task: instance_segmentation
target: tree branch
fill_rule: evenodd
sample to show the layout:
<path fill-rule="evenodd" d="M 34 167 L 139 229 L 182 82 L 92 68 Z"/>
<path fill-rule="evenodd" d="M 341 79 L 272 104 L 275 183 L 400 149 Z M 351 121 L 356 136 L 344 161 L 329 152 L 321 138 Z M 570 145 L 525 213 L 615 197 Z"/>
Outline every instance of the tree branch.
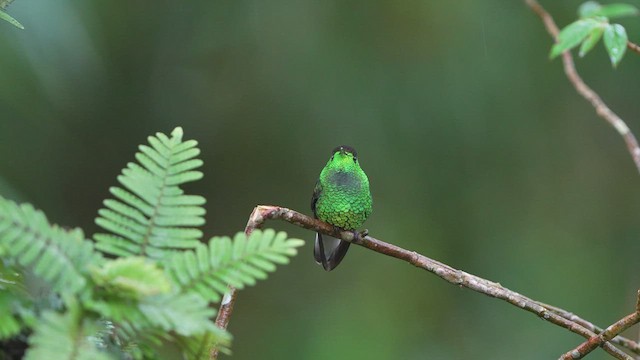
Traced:
<path fill-rule="evenodd" d="M 628 49 L 637 53 L 640 54 L 640 46 L 630 41 L 627 42 L 627 47 Z"/>
<path fill-rule="evenodd" d="M 540 303 L 541 305 L 559 315 L 567 319 L 575 322 L 583 326 L 593 332 L 597 334 L 603 333 L 604 329 L 572 313 L 567 311 L 548 304 Z M 626 348 L 630 351 L 640 356 L 640 344 L 634 341 L 622 336 L 618 335 L 611 339 L 609 341 L 618 345 L 622 346 Z"/>
<path fill-rule="evenodd" d="M 557 312 L 569 313 L 564 310 L 556 308 L 554 312 L 540 303 L 506 288 L 499 284 L 456 269 L 417 253 L 382 241 L 369 236 L 363 237 L 350 231 L 336 231 L 333 226 L 290 209 L 276 206 L 266 206 L 262 205 L 254 208 L 247 225 L 247 231 L 260 227 L 268 220 L 282 220 L 303 228 L 315 231 L 356 244 L 376 252 L 402 260 L 422 269 L 426 270 L 457 286 L 464 287 L 482 294 L 503 300 L 517 307 L 535 314 L 545 320 L 568 330 L 588 339 L 597 335 L 581 324 L 558 314 Z M 618 359 L 632 360 L 633 359 L 607 341 L 604 341 L 601 345 L 608 353 Z M 625 344 L 630 344 L 630 348 L 637 349 L 638 344 L 626 338 Z M 233 306 L 236 297 L 231 297 L 229 303 L 223 305 L 220 311 L 221 314 L 225 306 Z M 228 315 L 219 326 L 226 328 L 229 320 Z"/>
<path fill-rule="evenodd" d="M 623 120 L 608 107 L 596 92 L 591 89 L 582 79 L 576 71 L 575 65 L 570 51 L 565 51 L 562 55 L 563 65 L 565 74 L 580 95 L 590 102 L 598 115 L 609 123 L 623 138 L 625 142 L 637 169 L 640 173 L 640 148 L 634 135 Z M 541 18 L 549 34 L 557 41 L 559 30 L 550 14 L 535 0 L 525 0 L 526 4 Z M 634 51 L 637 51 L 637 45 L 628 42 L 627 46 Z"/>
<path fill-rule="evenodd" d="M 610 326 L 598 335 L 590 338 L 581 344 L 573 350 L 570 351 L 561 356 L 560 360 L 581 359 L 603 343 L 610 340 L 630 327 L 636 324 L 640 321 L 640 291 L 639 289 L 636 304 L 636 308 L 633 314 L 628 315 Z"/>
<path fill-rule="evenodd" d="M 220 307 L 217 314 L 215 323 L 220 329 L 226 330 L 231 316 L 237 295 L 237 289 L 231 286 L 228 286 L 229 292 L 225 294 L 221 302 Z M 210 349 L 209 356 L 210 359 L 217 359 L 219 352 L 219 348 L 215 345 Z"/>
<path fill-rule="evenodd" d="M 603 332 L 590 338 L 574 349 L 564 354 L 560 358 L 560 360 L 564 360 L 581 359 L 603 343 L 610 340 L 622 332 L 640 321 L 640 314 L 636 311 L 611 325 Z"/>

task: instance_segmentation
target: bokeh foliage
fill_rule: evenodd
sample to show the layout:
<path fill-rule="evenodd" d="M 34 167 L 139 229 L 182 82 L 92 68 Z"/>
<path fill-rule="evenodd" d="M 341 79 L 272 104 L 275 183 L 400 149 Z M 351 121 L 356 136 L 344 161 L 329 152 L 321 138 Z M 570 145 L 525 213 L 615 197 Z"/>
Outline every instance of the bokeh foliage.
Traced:
<path fill-rule="evenodd" d="M 206 233 L 232 233 L 243 226 L 254 205 L 269 202 L 307 212 L 313 185 L 332 148 L 342 143 L 354 146 L 371 181 L 375 210 L 366 224 L 371 234 L 496 281 L 539 300 L 568 308 L 604 326 L 630 311 L 638 281 L 640 179 L 619 136 L 602 121 L 564 79 L 560 62 L 547 60 L 551 41 L 538 19 L 521 1 L 460 1 L 455 3 L 418 1 L 204 1 L 154 3 L 130 2 L 126 11 L 116 2 L 21 0 L 9 8 L 27 29 L 22 32 L 5 23 L 0 34 L 4 54 L 0 61 L 0 185 L 4 195 L 39 204 L 56 222 L 98 231 L 91 221 L 115 175 L 145 135 L 179 125 L 199 139 L 207 178 L 189 189 L 208 198 Z M 328 274 L 316 267 L 309 252 L 260 287 L 242 292 L 229 330 L 235 335 L 234 358 L 327 359 L 406 359 L 505 358 L 516 353 L 521 360 L 556 357 L 581 339 L 494 300 L 453 287 L 406 265 L 354 247 L 338 270 Z M 600 45 L 576 64 L 584 77 L 637 133 L 639 58 L 630 52 L 614 72 Z M 581 1 L 543 2 L 561 27 L 574 21 Z M 636 18 L 620 18 L 631 40 L 639 41 L 640 26 Z M 311 233 L 283 225 L 294 237 L 313 238 Z"/>

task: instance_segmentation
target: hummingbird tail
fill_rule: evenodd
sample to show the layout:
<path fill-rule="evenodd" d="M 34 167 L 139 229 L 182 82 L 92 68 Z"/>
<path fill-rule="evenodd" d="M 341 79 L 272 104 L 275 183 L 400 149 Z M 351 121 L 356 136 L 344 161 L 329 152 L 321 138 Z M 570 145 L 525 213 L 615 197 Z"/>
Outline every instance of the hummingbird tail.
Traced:
<path fill-rule="evenodd" d="M 317 233 L 316 234 L 314 249 L 314 255 L 315 261 L 319 264 L 321 264 L 326 271 L 330 271 L 337 267 L 346 254 L 350 246 L 350 242 L 345 241 Z"/>

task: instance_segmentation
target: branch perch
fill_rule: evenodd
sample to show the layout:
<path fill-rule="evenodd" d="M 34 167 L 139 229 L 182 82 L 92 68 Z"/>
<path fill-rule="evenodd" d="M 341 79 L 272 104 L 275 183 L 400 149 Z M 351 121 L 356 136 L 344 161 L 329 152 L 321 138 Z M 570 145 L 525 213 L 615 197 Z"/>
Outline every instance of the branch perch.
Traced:
<path fill-rule="evenodd" d="M 564 71 L 568 79 L 573 85 L 577 92 L 589 102 L 594 108 L 597 114 L 611 125 L 623 138 L 638 171 L 640 172 L 640 148 L 634 135 L 624 121 L 606 105 L 599 95 L 586 84 L 579 75 L 577 71 L 570 51 L 565 51 L 562 56 Z M 541 18 L 549 34 L 557 41 L 559 30 L 552 17 L 536 0 L 525 0 L 526 4 Z M 634 51 L 639 52 L 638 45 L 628 42 L 627 47 Z"/>
<path fill-rule="evenodd" d="M 413 251 L 407 250 L 368 236 L 363 237 L 350 231 L 336 231 L 333 226 L 290 209 L 282 207 L 261 205 L 254 208 L 246 227 L 245 231 L 250 233 L 253 229 L 262 227 L 266 220 L 282 220 L 303 228 L 315 231 L 356 244 L 381 254 L 396 258 L 433 273 L 451 284 L 466 288 L 485 295 L 503 300 L 517 307 L 535 314 L 544 320 L 564 328 L 585 338 L 590 339 L 597 336 L 596 333 L 577 321 L 569 319 L 558 312 L 569 314 L 569 312 L 558 308 L 550 309 L 540 303 L 504 287 L 498 283 L 490 281 L 454 268 Z M 226 328 L 236 295 L 231 295 L 221 307 L 219 314 L 228 313 L 223 316 L 219 315 L 218 320 L 224 320 L 216 323 L 221 327 Z M 603 342 L 599 345 L 611 355 L 618 359 L 633 360 L 632 358 L 614 346 L 608 340 Z M 618 343 L 639 354 L 639 345 L 634 341 L 620 337 L 616 338 L 625 340 Z M 212 355 L 212 359 L 217 358 Z"/>

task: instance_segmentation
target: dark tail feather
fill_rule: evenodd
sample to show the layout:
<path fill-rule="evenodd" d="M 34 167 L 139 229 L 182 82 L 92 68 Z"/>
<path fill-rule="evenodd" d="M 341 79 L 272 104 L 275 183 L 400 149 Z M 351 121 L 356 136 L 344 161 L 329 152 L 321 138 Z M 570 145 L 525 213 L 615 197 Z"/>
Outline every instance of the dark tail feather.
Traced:
<path fill-rule="evenodd" d="M 326 271 L 330 271 L 337 267 L 346 254 L 350 246 L 350 242 L 344 241 L 327 236 L 324 239 L 322 234 L 316 233 L 316 237 L 314 249 L 314 255 L 315 261 L 319 264 L 321 264 Z M 327 246 L 328 254 L 325 248 L 325 241 L 331 241 L 331 245 Z"/>
<path fill-rule="evenodd" d="M 317 233 L 316 234 L 314 248 L 314 256 L 316 263 L 320 265 L 323 265 L 327 262 L 324 250 L 321 234 Z"/>

